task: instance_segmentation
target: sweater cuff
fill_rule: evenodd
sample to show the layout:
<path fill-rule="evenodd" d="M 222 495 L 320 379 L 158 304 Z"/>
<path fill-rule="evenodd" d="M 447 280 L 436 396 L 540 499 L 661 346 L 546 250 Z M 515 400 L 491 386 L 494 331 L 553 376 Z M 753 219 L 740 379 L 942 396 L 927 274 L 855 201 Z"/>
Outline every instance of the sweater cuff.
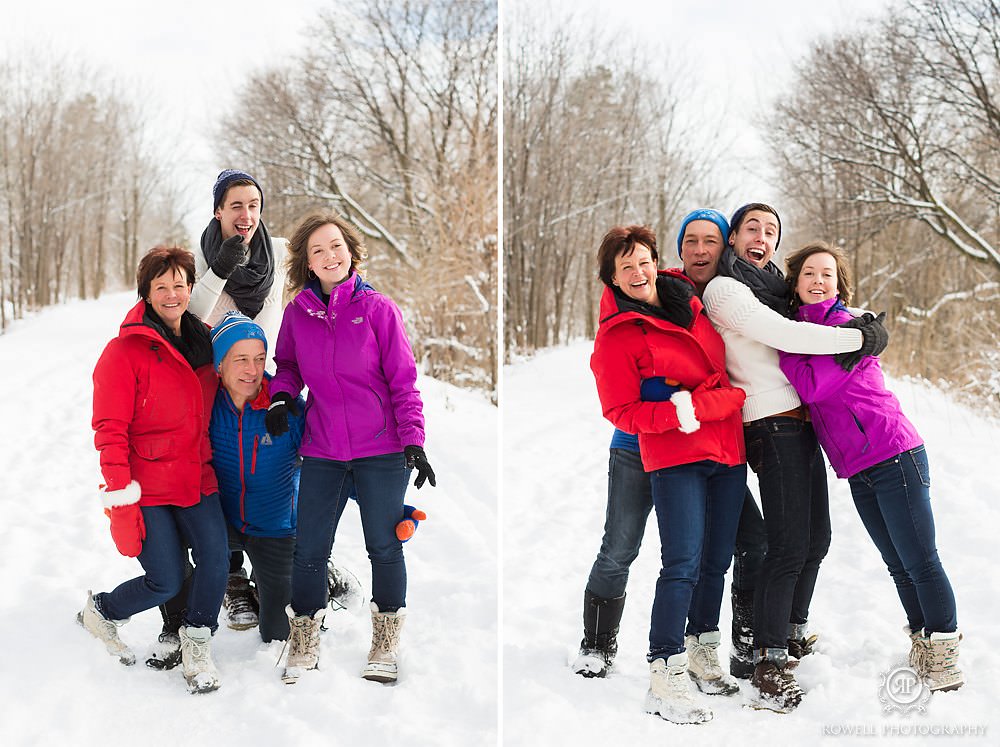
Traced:
<path fill-rule="evenodd" d="M 109 491 L 101 490 L 102 503 L 105 508 L 112 508 L 135 504 L 139 502 L 141 498 L 141 488 L 138 482 L 133 480 L 130 484 L 121 490 Z"/>
<path fill-rule="evenodd" d="M 696 417 L 690 392 L 685 390 L 679 390 L 671 396 L 670 401 L 674 404 L 679 422 L 679 430 L 684 433 L 692 433 L 696 431 L 700 428 L 700 422 Z"/>

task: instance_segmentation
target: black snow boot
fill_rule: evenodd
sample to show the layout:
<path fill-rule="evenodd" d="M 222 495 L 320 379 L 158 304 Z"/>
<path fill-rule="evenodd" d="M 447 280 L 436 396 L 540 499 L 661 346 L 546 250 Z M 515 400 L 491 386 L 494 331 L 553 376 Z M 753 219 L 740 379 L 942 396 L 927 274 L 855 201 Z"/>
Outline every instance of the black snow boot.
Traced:
<path fill-rule="evenodd" d="M 754 672 L 753 651 L 753 591 L 738 590 L 734 586 L 731 590 L 732 616 L 732 626 L 731 630 L 732 644 L 730 659 L 730 675 L 742 679 L 750 679 Z"/>
<path fill-rule="evenodd" d="M 599 597 L 585 590 L 583 618 L 584 622 L 584 637 L 580 646 L 580 652 L 573 666 L 573 671 L 585 677 L 605 677 L 617 652 L 617 635 L 625 601 L 625 595 L 609 599 Z"/>
<path fill-rule="evenodd" d="M 149 657 L 146 661 L 146 665 L 151 668 L 161 670 L 170 670 L 181 664 L 181 652 L 179 630 L 183 622 L 184 610 L 183 606 L 180 610 L 170 610 L 169 603 L 159 607 L 163 621 L 163 626 L 156 643 L 152 647 Z"/>

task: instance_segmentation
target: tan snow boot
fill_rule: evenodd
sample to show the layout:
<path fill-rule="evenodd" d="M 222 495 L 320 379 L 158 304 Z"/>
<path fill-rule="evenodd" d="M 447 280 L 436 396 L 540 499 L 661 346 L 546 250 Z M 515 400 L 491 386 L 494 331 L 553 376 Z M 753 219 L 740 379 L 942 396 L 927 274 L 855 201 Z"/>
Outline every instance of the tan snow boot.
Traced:
<path fill-rule="evenodd" d="M 394 682 L 398 675 L 397 660 L 400 632 L 406 617 L 406 608 L 401 608 L 395 612 L 381 612 L 375 602 L 371 602 L 372 628 L 372 643 L 367 663 L 362 672 L 362 677 L 369 680 L 383 683 Z"/>

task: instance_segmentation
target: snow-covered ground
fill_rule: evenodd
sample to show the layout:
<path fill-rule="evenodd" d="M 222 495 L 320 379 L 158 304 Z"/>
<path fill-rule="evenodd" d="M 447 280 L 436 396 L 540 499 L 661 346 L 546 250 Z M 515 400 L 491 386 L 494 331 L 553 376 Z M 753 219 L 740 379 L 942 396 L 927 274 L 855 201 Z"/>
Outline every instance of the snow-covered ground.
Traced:
<path fill-rule="evenodd" d="M 106 590 L 141 571 L 137 562 L 116 553 L 96 492 L 100 477 L 90 424 L 93 365 L 134 301 L 134 293 L 119 293 L 47 310 L 17 324 L 0 339 L 2 406 L 0 561 L 0 746 L 138 744 L 145 746 L 199 744 L 254 746 L 333 744 L 493 745 L 497 738 L 497 411 L 483 397 L 422 376 L 418 384 L 424 399 L 428 433 L 427 454 L 437 474 L 438 487 L 410 491 L 407 501 L 427 511 L 429 517 L 405 548 L 408 570 L 408 621 L 402 635 L 401 676 L 396 686 L 383 686 L 359 678 L 370 644 L 370 619 L 366 607 L 328 614 L 322 645 L 321 671 L 309 673 L 293 687 L 282 685 L 277 665 L 282 644 L 262 644 L 256 631 L 235 632 L 222 625 L 212 647 L 224 684 L 216 694 L 188 695 L 180 671 L 157 672 L 143 666 L 123 667 L 74 621 L 88 590 Z M 338 533 L 333 555 L 370 590 L 370 573 L 356 508 L 349 508 Z M 154 610 L 135 616 L 122 630 L 122 637 L 143 658 L 160 629 L 159 613 Z"/>
<path fill-rule="evenodd" d="M 965 636 L 960 659 L 968 681 L 961 691 L 933 695 L 924 715 L 880 712 L 881 674 L 905 657 L 910 643 L 900 629 L 906 622 L 891 581 L 853 506 L 847 483 L 830 474 L 833 543 L 820 575 L 811 611 L 811 628 L 820 634 L 817 654 L 803 659 L 797 674 L 808 695 L 793 714 L 783 715 L 743 707 L 748 685 L 739 698 L 696 696 L 715 711 L 712 723 L 681 727 L 642 712 L 649 674 L 645 656 L 653 588 L 659 568 L 659 542 L 652 519 L 630 578 L 616 666 L 607 679 L 584 679 L 569 670 L 582 634 L 582 598 L 587 577 L 600 543 L 606 503 L 607 456 L 612 427 L 602 417 L 589 364 L 592 342 L 552 349 L 505 368 L 503 402 L 503 536 L 504 743 L 508 745 L 657 744 L 802 745 L 837 736 L 912 743 L 914 739 L 938 744 L 942 736 L 996 744 L 996 678 L 1000 668 L 1000 571 L 995 550 L 1000 523 L 999 424 L 952 402 L 939 390 L 906 381 L 889 382 L 928 445 L 939 552 L 956 592 L 960 627 Z M 722 614 L 723 652 L 728 659 L 729 597 L 727 588 Z"/>

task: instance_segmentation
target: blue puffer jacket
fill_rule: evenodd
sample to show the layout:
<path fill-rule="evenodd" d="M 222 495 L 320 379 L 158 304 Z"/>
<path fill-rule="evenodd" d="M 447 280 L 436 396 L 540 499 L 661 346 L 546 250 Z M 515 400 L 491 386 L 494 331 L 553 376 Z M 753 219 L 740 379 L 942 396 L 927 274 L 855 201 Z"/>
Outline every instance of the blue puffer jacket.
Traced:
<path fill-rule="evenodd" d="M 257 398 L 244 406 L 242 413 L 237 410 L 228 392 L 220 385 L 214 403 L 210 425 L 210 433 L 215 471 L 218 478 L 222 507 L 229 523 L 243 534 L 261 537 L 288 537 L 296 534 L 296 504 L 300 469 L 298 453 L 304 426 L 304 402 L 298 398 L 300 416 L 294 418 L 289 413 L 289 432 L 278 437 L 272 437 L 266 432 L 265 417 L 270 401 L 270 376 L 266 373 L 262 388 Z"/>

